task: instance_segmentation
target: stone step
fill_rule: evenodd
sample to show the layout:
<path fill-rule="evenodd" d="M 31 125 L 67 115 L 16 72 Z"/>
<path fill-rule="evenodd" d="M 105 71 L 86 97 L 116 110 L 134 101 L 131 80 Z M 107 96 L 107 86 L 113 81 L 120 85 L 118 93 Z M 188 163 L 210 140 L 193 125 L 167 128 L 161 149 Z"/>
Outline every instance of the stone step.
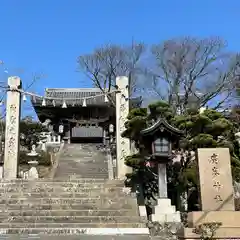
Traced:
<path fill-rule="evenodd" d="M 69 188 L 69 189 L 34 189 L 32 192 L 26 191 L 30 189 L 23 189 L 22 192 L 8 190 L 5 192 L 1 192 L 0 194 L 0 198 L 6 198 L 27 197 L 38 198 L 42 196 L 43 197 L 54 197 L 54 198 L 58 197 L 71 198 L 75 196 L 76 198 L 85 197 L 95 197 L 120 196 L 124 197 L 125 196 L 133 196 L 133 197 L 137 194 L 121 188 L 104 189 L 98 188 L 99 189 L 81 188 L 73 189 Z"/>
<path fill-rule="evenodd" d="M 72 176 L 67 176 L 63 178 L 59 178 L 49 179 L 45 178 L 34 180 L 18 179 L 10 180 L 4 179 L 0 179 L 0 184 L 3 183 L 28 183 L 32 184 L 39 183 L 58 183 L 56 182 L 63 183 L 96 183 L 94 182 L 101 183 L 123 183 L 123 180 L 114 180 L 104 179 L 86 178 L 81 178 L 77 176 L 71 175 Z M 68 181 L 66 179 L 67 177 Z"/>
<path fill-rule="evenodd" d="M 127 209 L 115 210 L 88 210 L 84 209 L 82 210 L 74 210 L 68 209 L 70 210 L 27 210 L 23 211 L 17 210 L 7 211 L 9 210 L 2 211 L 0 212 L 0 216 L 4 215 L 5 216 L 138 216 L 138 209 L 131 209 L 125 210 Z"/>
<path fill-rule="evenodd" d="M 104 167 L 105 170 L 107 161 L 101 160 L 103 161 L 96 161 L 95 159 L 87 158 L 87 160 L 84 156 L 84 158 L 79 161 L 79 162 L 83 167 L 86 166 L 88 167 L 88 170 L 93 170 L 99 168 Z M 66 158 L 63 160 L 61 160 L 62 167 L 64 165 L 68 165 L 68 163 L 74 159 L 71 158 Z M 78 159 L 77 160 L 78 162 Z M 73 165 L 72 166 L 73 168 Z"/>
<path fill-rule="evenodd" d="M 58 236 L 49 235 L 45 236 L 41 234 L 20 235 L 19 234 L 15 235 L 11 234 L 4 234 L 0 235 L 0 240 L 6 240 L 4 239 L 11 240 L 27 240 L 32 239 L 37 240 L 35 239 L 46 240 L 66 240 L 66 235 L 68 240 L 80 240 L 78 239 L 85 240 L 150 240 L 150 238 L 148 235 L 132 234 L 133 235 L 128 234 L 124 234 L 118 235 L 120 234 L 112 235 L 95 235 L 81 234 L 81 237 L 75 235 L 74 230 L 71 231 L 73 232 L 68 235 L 64 234 L 65 235 L 61 235 L 55 234 Z"/>
<path fill-rule="evenodd" d="M 8 187 L 15 188 L 28 188 L 47 187 L 79 187 L 90 187 L 94 188 L 116 187 L 124 187 L 124 184 L 121 182 L 116 183 L 114 182 L 99 183 L 81 182 L 74 182 L 70 181 L 72 182 L 46 182 L 32 182 L 14 183 L 1 183 L 0 185 L 0 189 L 5 188 L 10 188 Z"/>
<path fill-rule="evenodd" d="M 49 194 L 54 193 L 58 194 L 71 193 L 85 194 L 90 193 L 94 194 L 95 193 L 101 194 L 110 193 L 125 193 L 126 195 L 130 195 L 134 196 L 135 194 L 134 192 L 133 194 L 129 188 L 117 187 L 105 187 L 107 188 L 101 187 L 92 187 L 86 186 L 88 187 L 31 187 L 33 188 L 28 187 L 20 188 L 22 187 L 12 188 L 14 187 L 4 188 L 0 188 L 0 195 L 3 196 L 8 196 L 12 194 L 17 194 L 21 195 L 22 194 L 26 194 L 31 197 L 31 194 L 36 194 L 47 193 Z"/>
<path fill-rule="evenodd" d="M 82 171 L 78 171 L 78 176 L 82 178 L 89 178 L 94 176 L 95 179 L 103 179 L 107 180 L 108 178 L 108 172 L 102 173 L 92 172 L 90 173 Z M 71 175 L 71 172 L 63 171 L 59 170 L 58 169 L 57 174 L 63 176 L 67 175 Z"/>
<path fill-rule="evenodd" d="M 7 223 L 11 224 L 18 223 L 27 223 L 31 224 L 32 223 L 63 223 L 79 223 L 83 224 L 85 223 L 89 223 L 93 224 L 94 223 L 98 224 L 105 223 L 103 224 L 112 223 L 137 223 L 144 222 L 145 219 L 142 218 L 138 216 L 9 216 L 7 217 L 1 214 L 0 219 L 0 223 Z"/>
<path fill-rule="evenodd" d="M 102 176 L 103 179 L 106 179 L 106 176 L 108 173 L 106 169 L 103 170 L 102 167 L 98 167 L 100 168 L 93 169 L 89 169 L 85 170 L 84 168 L 80 169 L 77 170 L 77 174 L 79 178 L 89 178 L 93 177 L 96 178 L 96 176 Z M 74 169 L 66 169 L 64 172 L 64 169 L 59 169 L 58 172 L 57 171 L 59 177 L 60 176 L 66 177 L 64 176 L 69 176 L 73 175 Z M 84 176 L 80 176 L 79 174 L 84 174 Z M 58 173 L 63 173 L 65 174 L 61 175 Z"/>
<path fill-rule="evenodd" d="M 2 188 L 0 188 L 0 195 L 1 193 L 12 192 L 20 192 L 20 191 L 32 193 L 31 192 L 74 192 L 84 192 L 96 191 L 101 192 L 103 189 L 108 188 L 118 188 L 114 186 L 109 186 L 96 185 L 92 186 L 88 185 L 83 185 L 81 186 L 55 186 L 57 187 L 51 186 L 23 186 L 25 187 L 17 186 L 13 186 Z M 121 187 L 122 189 L 122 191 L 129 192 L 129 190 L 123 187 Z M 86 191 L 83 189 L 87 189 Z M 92 190 L 87 190 L 90 189 Z"/>
<path fill-rule="evenodd" d="M 105 166 L 99 165 L 100 166 L 95 165 L 94 167 L 88 166 L 90 164 L 86 164 L 86 165 L 85 167 L 82 163 L 81 166 L 82 168 L 77 170 L 78 174 L 80 172 L 92 173 L 106 173 L 107 169 Z M 75 168 L 70 168 L 70 167 L 64 172 L 68 173 L 68 172 L 72 174 L 73 174 L 73 169 Z M 64 167 L 67 167 L 67 163 L 66 166 Z M 65 169 L 60 169 L 63 170 Z M 94 176 L 93 174 L 91 175 Z"/>
<path fill-rule="evenodd" d="M 108 160 L 97 161 L 93 158 L 90 157 L 88 158 L 85 157 L 80 160 L 82 161 L 79 161 L 80 164 L 85 167 L 85 166 L 89 166 L 90 167 L 87 169 L 91 170 L 89 169 L 94 169 L 104 167 L 102 168 L 106 169 L 107 161 Z M 72 161 L 72 159 L 68 159 L 70 158 L 62 160 L 61 161 L 62 166 L 67 165 L 69 161 Z"/>
<path fill-rule="evenodd" d="M 101 206 L 102 205 L 107 205 L 120 203 L 122 204 L 126 204 L 132 202 L 132 203 L 136 203 L 136 199 L 126 196 L 128 197 L 117 197 L 109 199 L 108 197 L 102 197 L 98 196 L 100 197 L 84 198 L 50 198 L 52 197 L 44 198 L 29 198 L 31 197 L 25 198 L 10 199 L 8 198 L 4 199 L 0 199 L 0 206 L 2 206 L 5 204 L 9 205 L 12 204 L 18 204 L 22 205 L 31 204 L 37 204 L 35 205 L 41 204 L 62 205 L 69 204 L 67 205 L 74 204 L 89 204 Z"/>
<path fill-rule="evenodd" d="M 95 175 L 102 175 L 104 179 L 107 174 L 107 169 L 102 169 L 104 168 L 100 166 L 93 169 L 94 168 L 85 169 L 88 167 L 83 167 L 82 165 L 82 169 L 78 169 L 77 172 L 77 173 L 79 177 L 80 178 L 86 178 L 91 177 L 91 176 L 95 178 Z M 64 175 L 61 176 L 70 175 L 72 175 L 74 170 L 69 168 L 64 171 L 64 169 L 59 170 L 59 172 L 64 172 Z M 80 173 L 87 175 L 83 177 L 79 176 Z"/>
<path fill-rule="evenodd" d="M 41 228 L 47 229 L 56 228 L 104 228 L 142 228 L 146 227 L 146 223 L 119 223 L 115 222 L 103 223 L 105 222 L 99 223 L 70 223 L 66 221 L 65 223 L 47 223 L 43 222 L 33 223 L 35 222 L 29 223 L 18 222 L 12 223 L 0 223 L 0 231 L 1 233 L 1 229 L 12 228 L 18 229 L 25 228 L 36 228 L 34 229 Z"/>
<path fill-rule="evenodd" d="M 30 210 L 53 210 L 51 209 L 58 210 L 87 210 L 85 209 L 92 210 L 118 210 L 120 209 L 127 210 L 131 209 L 136 208 L 136 204 L 124 203 L 114 202 L 116 203 L 111 203 L 104 205 L 100 205 L 88 203 L 82 204 L 55 204 L 30 204 L 32 203 L 26 204 L 10 204 L 6 205 L 4 204 L 0 204 L 0 212 L 5 209 L 9 211 L 16 210 L 23 210 L 21 211 Z"/>
<path fill-rule="evenodd" d="M 78 169 L 77 173 L 79 178 L 90 178 L 94 176 L 94 178 L 99 178 L 108 180 L 106 179 L 108 178 L 106 178 L 108 174 L 107 170 L 102 170 L 102 168 L 98 168 L 100 169 L 92 169 L 86 170 L 82 169 Z M 63 174 L 62 176 L 68 175 L 72 175 L 73 171 L 73 170 L 69 169 L 71 170 L 67 170 L 61 169 L 63 170 L 58 170 L 58 174 L 60 175 L 60 173 Z"/>
<path fill-rule="evenodd" d="M 69 191 L 61 191 L 49 192 L 44 189 L 42 189 L 43 191 L 29 193 L 28 191 L 14 192 L 10 192 L 0 193 L 0 199 L 11 198 L 11 199 L 20 198 L 30 198 L 28 199 L 37 198 L 81 198 L 106 197 L 113 198 L 120 197 L 124 197 L 130 195 L 133 197 L 137 196 L 136 195 L 135 193 L 131 193 L 129 194 L 125 192 L 120 189 L 115 189 L 112 191 L 97 189 L 96 190 L 88 189 L 88 191 L 81 191 L 81 189 L 76 189 L 79 191 L 73 191 L 75 190 Z"/>
<path fill-rule="evenodd" d="M 92 167 L 88 165 L 90 164 L 85 163 L 87 164 L 81 164 L 81 168 L 78 168 L 76 172 L 85 172 L 85 171 L 89 173 L 93 172 L 96 173 L 106 173 L 107 169 L 106 167 L 108 166 L 97 165 L 95 164 L 91 164 L 93 165 Z M 75 173 L 73 171 L 74 167 L 70 168 L 66 163 L 66 166 L 61 166 L 64 167 L 68 167 L 68 169 L 66 169 L 66 172 L 70 172 L 71 174 Z M 64 170 L 63 168 L 60 170 Z"/>

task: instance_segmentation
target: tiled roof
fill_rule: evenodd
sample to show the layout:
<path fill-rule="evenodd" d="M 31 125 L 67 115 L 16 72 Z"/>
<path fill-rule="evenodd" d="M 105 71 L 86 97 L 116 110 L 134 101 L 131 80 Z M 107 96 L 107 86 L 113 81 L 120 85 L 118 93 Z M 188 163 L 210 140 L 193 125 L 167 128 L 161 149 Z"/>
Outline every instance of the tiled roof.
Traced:
<path fill-rule="evenodd" d="M 97 97 L 86 99 L 86 104 L 89 105 L 96 105 L 107 106 L 111 104 L 109 102 L 104 101 L 105 98 L 100 88 L 48 88 L 46 89 L 45 90 L 45 97 L 48 98 L 55 98 L 59 99 L 54 101 L 55 106 L 62 106 L 64 100 L 68 106 L 80 106 L 83 104 L 83 100 L 78 99 L 80 98 L 86 98 L 91 96 L 95 96 Z M 142 98 L 135 98 L 130 100 L 130 106 L 135 107 L 139 106 L 139 104 L 141 105 Z M 32 98 L 32 102 L 34 106 L 41 106 L 42 104 L 42 99 L 38 98 Z M 50 100 L 46 99 L 46 106 L 53 106 L 53 104 L 52 100 Z M 115 98 L 115 93 L 112 93 L 113 98 Z"/>
<path fill-rule="evenodd" d="M 45 97 L 48 98 L 52 98 L 56 99 L 54 101 L 56 106 L 59 106 L 63 104 L 63 101 L 65 101 L 67 105 L 74 105 L 78 106 L 83 104 L 83 100 L 78 98 L 86 98 L 86 101 L 87 105 L 108 105 L 109 103 L 104 102 L 104 95 L 102 95 L 102 91 L 98 88 L 49 88 L 45 90 Z M 43 100 L 38 98 L 36 99 L 31 98 L 34 105 L 41 105 L 42 101 Z M 50 100 L 46 99 L 46 105 L 48 106 L 53 105 L 52 100 Z M 87 99 L 91 96 L 95 96 L 97 97 Z M 113 98 L 115 94 L 116 93 L 112 93 Z M 97 96 L 97 95 L 101 95 L 102 96 Z"/>

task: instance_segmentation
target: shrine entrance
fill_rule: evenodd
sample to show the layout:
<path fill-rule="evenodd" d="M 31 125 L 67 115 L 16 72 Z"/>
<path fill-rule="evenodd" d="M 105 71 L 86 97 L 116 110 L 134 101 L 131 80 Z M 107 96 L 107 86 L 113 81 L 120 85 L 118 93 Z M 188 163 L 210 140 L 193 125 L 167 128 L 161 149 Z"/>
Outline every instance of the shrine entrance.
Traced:
<path fill-rule="evenodd" d="M 124 159 L 130 154 L 130 140 L 122 137 L 121 135 L 125 128 L 125 124 L 130 108 L 135 108 L 141 104 L 142 98 L 129 99 L 129 82 L 127 77 L 123 76 L 116 78 L 116 87 L 109 92 L 104 92 L 97 88 L 86 88 L 82 89 L 76 88 L 59 88 L 45 89 L 45 95 L 43 96 L 28 92 L 21 89 L 22 84 L 20 78 L 16 77 L 11 77 L 8 79 L 7 100 L 6 131 L 5 137 L 4 174 L 4 178 L 9 179 L 16 178 L 18 167 L 19 145 L 19 128 L 21 104 L 21 96 L 25 102 L 27 96 L 31 96 L 31 101 L 40 121 L 48 128 L 48 136 L 54 139 L 58 139 L 58 144 L 62 140 L 67 140 L 69 144 L 73 141 L 92 142 L 103 142 L 107 147 L 110 151 L 115 153 L 117 173 L 116 177 L 123 180 L 129 168 L 124 163 Z M 109 145 L 104 143 L 110 137 L 111 140 Z M 111 145 L 115 145 L 112 149 L 111 149 Z M 111 128 L 111 135 L 109 133 Z"/>
<path fill-rule="evenodd" d="M 49 127 L 53 132 L 61 134 L 62 138 L 70 143 L 104 143 L 110 123 L 115 126 L 116 118 L 116 112 L 114 107 L 110 104 L 109 99 L 103 96 L 101 90 L 96 88 L 86 88 L 80 89 L 76 88 L 72 89 L 53 88 L 51 89 L 45 89 L 45 94 L 46 98 L 60 99 L 62 96 L 62 100 L 51 102 L 46 101 L 43 105 L 41 99 L 32 100 L 33 105 L 40 121 L 43 122 L 47 122 Z M 86 98 L 83 100 L 78 100 L 82 98 Z M 62 131 L 58 130 L 61 128 Z"/>
<path fill-rule="evenodd" d="M 103 95 L 101 90 L 97 88 L 49 88 L 45 90 L 45 95 L 44 102 L 42 98 L 32 98 L 32 103 L 39 119 L 42 123 L 46 122 L 50 130 L 54 133 L 60 134 L 62 139 L 70 143 L 106 143 L 106 139 L 109 138 L 109 125 L 113 126 L 114 133 L 111 134 L 115 136 L 116 124 L 116 109 L 110 101 L 109 98 Z M 138 106 L 141 102 L 140 98 L 130 100 L 130 108 Z M 116 99 L 116 92 L 113 92 L 110 97 L 114 100 Z"/>

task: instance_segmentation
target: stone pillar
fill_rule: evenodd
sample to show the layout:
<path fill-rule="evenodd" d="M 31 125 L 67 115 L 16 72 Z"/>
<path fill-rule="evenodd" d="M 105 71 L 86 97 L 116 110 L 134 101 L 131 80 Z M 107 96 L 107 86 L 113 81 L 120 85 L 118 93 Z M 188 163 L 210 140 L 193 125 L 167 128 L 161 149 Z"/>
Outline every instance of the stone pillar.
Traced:
<path fill-rule="evenodd" d="M 106 143 L 106 130 L 104 126 L 103 128 L 103 144 L 105 147 Z"/>
<path fill-rule="evenodd" d="M 167 177 L 166 168 L 166 164 L 162 163 L 164 164 L 158 164 L 158 182 L 159 198 L 167 198 Z"/>
<path fill-rule="evenodd" d="M 158 189 L 159 195 L 157 200 L 157 204 L 153 209 L 153 213 L 150 217 L 151 221 L 155 222 L 164 223 L 173 223 L 171 222 L 179 223 L 181 222 L 180 213 L 180 212 L 176 210 L 175 206 L 171 206 L 171 199 L 168 198 L 167 193 L 167 179 L 166 164 L 164 163 L 160 163 L 162 164 L 158 164 Z"/>
<path fill-rule="evenodd" d="M 4 178 L 3 177 L 3 163 L 4 165 L 3 156 L 2 141 L 2 136 L 0 134 L 0 179 Z"/>
<path fill-rule="evenodd" d="M 121 76 L 123 77 L 117 77 L 116 80 L 116 84 L 121 92 L 117 93 L 116 94 L 116 134 L 117 166 L 117 178 L 119 179 L 123 179 L 125 178 L 125 174 L 131 172 L 131 168 L 127 167 L 124 163 L 125 157 L 129 155 L 130 155 L 130 143 L 129 139 L 120 137 L 122 133 L 125 129 L 124 123 L 126 122 L 129 111 L 129 85 L 128 87 L 129 82 L 127 77 Z"/>
<path fill-rule="evenodd" d="M 69 123 L 69 136 L 68 143 L 70 144 L 71 143 L 72 135 L 73 124 Z"/>
<path fill-rule="evenodd" d="M 8 80 L 9 89 L 7 93 L 6 119 L 5 141 L 4 170 L 4 179 L 13 179 L 17 178 L 18 170 L 19 145 L 19 124 L 20 120 L 21 100 L 21 93 L 18 91 L 21 87 L 21 82 L 20 78 L 16 77 L 9 77 Z"/>
<path fill-rule="evenodd" d="M 0 135 L 0 179 L 4 178 L 3 177 L 3 163 L 4 165 L 3 155 L 2 140 L 2 135 Z"/>

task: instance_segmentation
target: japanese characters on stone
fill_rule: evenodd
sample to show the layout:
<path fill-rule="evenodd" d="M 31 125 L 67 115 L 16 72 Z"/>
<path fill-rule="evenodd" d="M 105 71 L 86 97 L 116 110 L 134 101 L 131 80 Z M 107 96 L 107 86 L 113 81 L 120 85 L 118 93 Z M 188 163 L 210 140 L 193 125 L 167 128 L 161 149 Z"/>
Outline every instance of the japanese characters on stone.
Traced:
<path fill-rule="evenodd" d="M 216 194 L 214 198 L 217 202 L 221 202 L 223 201 L 221 195 L 220 196 L 220 191 L 222 187 L 222 186 L 218 178 L 220 175 L 219 166 L 218 168 L 219 159 L 217 154 L 214 153 L 210 156 L 209 161 L 211 165 L 212 173 L 213 185 L 212 185 L 214 189 L 216 192 Z"/>

